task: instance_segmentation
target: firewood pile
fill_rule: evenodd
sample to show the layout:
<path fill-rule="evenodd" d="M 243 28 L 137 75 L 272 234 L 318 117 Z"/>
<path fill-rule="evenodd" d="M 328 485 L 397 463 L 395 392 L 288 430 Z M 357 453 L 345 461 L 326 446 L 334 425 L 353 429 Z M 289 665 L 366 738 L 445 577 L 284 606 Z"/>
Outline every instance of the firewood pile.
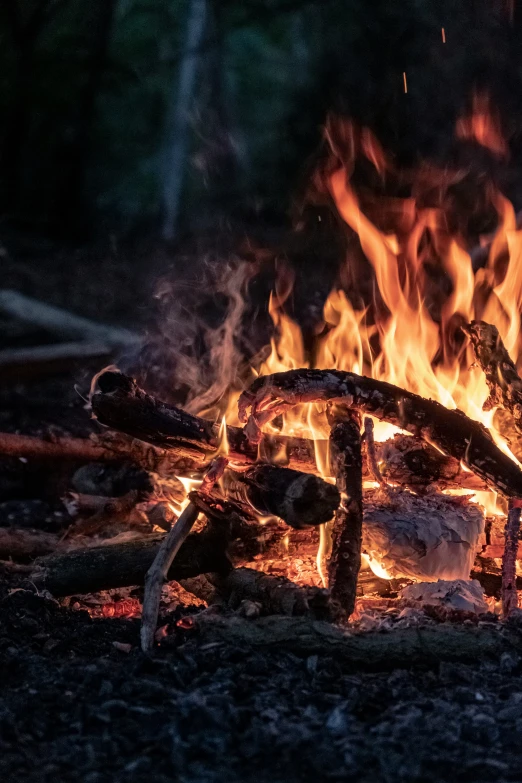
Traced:
<path fill-rule="evenodd" d="M 80 464 L 77 485 L 63 500 L 74 523 L 66 538 L 21 531 L 0 531 L 0 555 L 7 572 L 17 575 L 35 588 L 61 597 L 144 584 L 142 647 L 148 651 L 153 645 L 164 580 L 177 580 L 196 595 L 222 600 L 249 616 L 272 613 L 343 622 L 353 615 L 358 595 L 369 593 L 389 596 L 408 583 L 476 578 L 491 599 L 500 599 L 505 617 L 517 606 L 517 567 L 522 497 L 522 470 L 497 445 L 486 428 L 464 414 L 385 382 L 338 370 L 294 370 L 259 377 L 239 398 L 240 427 L 217 424 L 154 398 L 128 376 L 111 368 L 95 376 L 90 403 L 93 415 L 104 428 L 88 439 L 0 433 L 0 455 L 45 461 L 72 460 Z M 522 432 L 522 382 L 494 326 L 475 321 L 463 330 L 469 337 L 490 389 L 487 406 L 500 406 L 513 432 Z M 296 405 L 324 404 L 330 433 L 328 442 L 265 432 L 267 424 Z M 95 478 L 105 465 L 117 472 L 120 465 L 134 466 L 134 484 L 116 494 Z M 485 490 L 496 491 L 506 504 L 507 517 L 487 517 L 472 495 Z M 85 323 L 65 324 L 63 315 L 45 307 L 38 317 L 60 329 L 85 330 Z M 387 421 L 403 432 L 384 442 L 374 442 L 373 420 Z M 106 332 L 106 352 L 134 342 L 133 334 Z M 23 308 L 25 299 L 0 294 L 0 307 Z M 330 454 L 327 474 L 316 459 L 318 451 Z M 114 531 L 107 544 L 99 536 Z M 362 559 L 373 568 L 361 570 Z M 42 356 L 35 358 L 40 373 Z"/>

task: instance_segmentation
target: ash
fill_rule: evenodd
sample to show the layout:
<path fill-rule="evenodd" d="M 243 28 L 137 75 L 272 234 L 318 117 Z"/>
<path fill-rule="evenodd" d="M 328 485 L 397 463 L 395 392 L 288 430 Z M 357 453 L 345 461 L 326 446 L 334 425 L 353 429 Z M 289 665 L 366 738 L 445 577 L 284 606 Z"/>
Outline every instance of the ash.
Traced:
<path fill-rule="evenodd" d="M 519 781 L 522 762 L 522 666 L 520 660 L 506 653 L 496 663 L 440 664 L 437 669 L 421 668 L 380 673 L 345 672 L 332 656 L 300 658 L 287 653 L 261 653 L 229 644 L 204 644 L 191 630 L 181 631 L 175 646 L 162 648 L 155 659 L 146 658 L 138 651 L 138 619 L 92 619 L 87 613 L 59 607 L 56 603 L 20 590 L 4 598 L 0 604 L 0 778 L 10 783 L 63 780 L 90 783 L 149 781 L 245 782 L 323 780 L 404 783 L 435 781 Z M 173 620 L 187 614 L 187 607 L 177 608 Z"/>

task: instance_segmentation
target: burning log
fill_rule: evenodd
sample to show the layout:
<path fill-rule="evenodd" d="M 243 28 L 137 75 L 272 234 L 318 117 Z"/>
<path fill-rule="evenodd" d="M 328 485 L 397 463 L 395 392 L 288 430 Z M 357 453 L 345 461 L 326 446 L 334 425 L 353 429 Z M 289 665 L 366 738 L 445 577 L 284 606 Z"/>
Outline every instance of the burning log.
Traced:
<path fill-rule="evenodd" d="M 161 463 L 161 454 L 165 455 L 165 465 L 168 469 L 168 455 L 172 454 L 172 472 L 183 473 L 183 456 L 187 461 L 186 469 L 201 469 L 202 461 L 209 458 L 219 444 L 218 426 L 157 400 L 140 389 L 132 379 L 118 373 L 106 372 L 98 380 L 106 391 L 101 390 L 94 395 L 92 401 L 94 412 L 102 423 L 162 448 L 147 450 L 139 440 L 126 441 L 133 446 L 127 457 L 145 466 L 150 462 L 150 469 L 159 473 L 156 463 Z M 397 451 L 392 455 L 387 444 L 375 443 L 377 461 L 384 461 L 387 478 L 399 484 L 419 488 L 434 484 L 440 487 L 464 487 L 476 490 L 486 488 L 486 484 L 471 473 L 463 470 L 459 460 L 443 454 L 428 444 L 413 438 L 397 435 L 393 442 Z M 232 461 L 243 465 L 274 460 L 305 472 L 317 472 L 314 443 L 308 439 L 263 435 L 258 447 L 249 443 L 242 428 L 227 426 L 227 437 Z M 123 456 L 126 440 L 116 439 L 115 452 Z M 365 479 L 371 476 L 367 468 L 364 473 Z M 2 439 L 0 435 L 0 453 L 2 453 Z"/>
<path fill-rule="evenodd" d="M 485 374 L 490 394 L 483 407 L 484 410 L 488 410 L 499 405 L 512 415 L 514 425 L 518 432 L 522 432 L 522 381 L 517 372 L 516 367 L 502 341 L 496 327 L 481 321 L 473 321 L 462 329 L 470 337 L 477 360 Z"/>
<path fill-rule="evenodd" d="M 394 437 L 382 443 L 375 443 L 376 460 L 384 478 L 388 481 L 403 487 L 409 488 L 417 492 L 435 489 L 459 488 L 480 491 L 488 490 L 487 484 L 478 476 L 463 468 L 459 460 L 443 454 L 428 443 L 408 435 L 396 434 Z M 364 470 L 364 476 L 367 477 L 368 470 Z"/>
<path fill-rule="evenodd" d="M 250 438 L 256 443 L 261 437 L 260 427 L 293 406 L 303 403 L 324 402 L 346 404 L 407 431 L 432 443 L 444 453 L 462 462 L 492 488 L 509 497 L 522 498 L 522 472 L 515 463 L 496 446 L 487 430 L 479 423 L 470 419 L 459 410 L 449 410 L 439 403 L 426 399 L 388 383 L 346 372 L 302 369 L 259 378 L 241 396 L 239 402 L 240 419 L 248 422 L 246 429 Z"/>
<path fill-rule="evenodd" d="M 157 400 L 138 387 L 134 380 L 121 373 L 106 371 L 97 378 L 98 390 L 92 397 L 93 411 L 100 422 L 114 429 L 163 449 L 175 451 L 179 455 L 203 462 L 212 457 L 219 445 L 219 426 L 209 421 L 192 415 L 176 407 Z M 242 428 L 227 426 L 227 435 L 230 461 L 247 466 L 260 460 L 270 462 L 273 458 L 279 463 L 285 462 L 291 467 L 311 472 L 316 471 L 313 441 L 281 436 L 264 438 L 258 447 L 249 441 Z"/>
<path fill-rule="evenodd" d="M 397 668 L 402 669 L 417 665 L 438 667 L 441 661 L 470 663 L 479 660 L 498 660 L 504 651 L 518 656 L 522 650 L 522 636 L 516 629 L 476 628 L 446 624 L 433 627 L 419 627 L 404 629 L 394 629 L 393 633 L 370 632 L 355 634 L 346 632 L 336 626 L 302 617 L 266 617 L 253 621 L 235 617 L 221 617 L 205 613 L 196 618 L 199 643 L 209 644 L 216 643 L 259 651 L 284 651 L 303 658 L 313 655 L 332 657 L 342 670 L 351 673 L 355 669 L 387 671 Z"/>
<path fill-rule="evenodd" d="M 146 573 L 157 554 L 163 537 L 154 535 L 124 543 L 72 550 L 68 552 L 50 555 L 36 559 L 29 580 L 40 590 L 47 590 L 57 597 L 94 592 L 113 588 L 143 584 Z M 211 572 L 226 573 L 232 568 L 225 552 L 227 541 L 222 529 L 212 527 L 200 533 L 193 533 L 188 536 L 181 547 L 175 560 L 167 575 L 168 579 L 180 580 Z"/>
<path fill-rule="evenodd" d="M 163 540 L 151 566 L 148 570 L 145 579 L 145 588 L 140 635 L 142 652 L 150 652 L 153 646 L 159 609 L 162 588 L 172 564 L 183 543 L 189 534 L 200 513 L 195 504 L 189 501 L 176 522 Z M 202 489 L 203 496 L 208 493 L 224 472 L 228 460 L 223 457 L 217 457 L 210 465 L 203 480 Z"/>
<path fill-rule="evenodd" d="M 341 503 L 334 517 L 332 529 L 332 551 L 328 567 L 329 584 L 333 598 L 338 601 L 347 617 L 353 613 L 357 589 L 357 579 L 360 568 L 363 512 L 362 495 L 362 468 L 360 418 L 356 412 L 345 409 L 340 409 L 336 411 L 330 437 L 330 462 L 341 497 Z"/>
<path fill-rule="evenodd" d="M 338 607 L 331 601 L 329 591 L 318 587 L 308 586 L 300 587 L 284 577 L 276 577 L 248 568 L 236 568 L 228 575 L 222 587 L 228 595 L 229 604 L 234 608 L 238 608 L 242 601 L 246 600 L 258 603 L 261 613 L 294 616 L 305 615 L 316 619 L 329 620 L 336 620 L 339 614 Z"/>
<path fill-rule="evenodd" d="M 226 478 L 226 493 L 227 497 L 247 506 L 250 511 L 253 509 L 262 515 L 272 515 L 281 519 L 290 526 L 297 529 L 321 524 L 330 520 L 338 507 L 341 499 L 338 489 L 317 476 L 277 466 L 259 464 L 249 468 L 245 473 L 235 473 L 231 479 Z"/>
<path fill-rule="evenodd" d="M 508 617 L 514 608 L 518 608 L 518 599 L 516 581 L 516 565 L 522 509 L 520 503 L 511 501 L 505 528 L 505 548 L 502 563 L 502 610 L 504 617 Z"/>

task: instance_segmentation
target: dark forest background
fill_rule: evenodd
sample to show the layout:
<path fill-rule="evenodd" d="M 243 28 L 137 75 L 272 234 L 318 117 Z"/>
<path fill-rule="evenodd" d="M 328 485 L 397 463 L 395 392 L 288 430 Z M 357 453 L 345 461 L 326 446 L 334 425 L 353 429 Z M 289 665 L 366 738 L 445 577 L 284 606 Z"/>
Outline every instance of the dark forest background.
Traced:
<path fill-rule="evenodd" d="M 522 13 L 513 0 L 224 0 L 0 0 L 0 214 L 3 225 L 48 236 L 90 238 L 110 230 L 126 235 L 141 231 L 173 240 L 199 225 L 209 225 L 224 217 L 279 219 L 286 213 L 320 139 L 321 127 L 329 110 L 341 111 L 372 127 L 384 145 L 407 165 L 424 155 L 442 159 L 448 154 L 457 117 L 469 103 L 473 88 L 488 88 L 501 111 L 505 131 L 512 147 L 512 166 L 519 165 L 522 118 Z M 403 72 L 407 75 L 408 93 L 404 93 Z"/>

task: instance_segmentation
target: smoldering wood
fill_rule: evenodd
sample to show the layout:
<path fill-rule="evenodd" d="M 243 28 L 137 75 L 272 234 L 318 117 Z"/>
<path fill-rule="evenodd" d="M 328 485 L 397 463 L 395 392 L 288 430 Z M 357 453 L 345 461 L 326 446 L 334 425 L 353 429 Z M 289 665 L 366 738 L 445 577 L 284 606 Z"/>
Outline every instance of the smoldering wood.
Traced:
<path fill-rule="evenodd" d="M 505 548 L 502 561 L 502 611 L 504 617 L 508 617 L 514 609 L 518 607 L 518 597 L 516 583 L 516 567 L 522 509 L 520 504 L 511 502 L 510 503 L 505 529 Z"/>
<path fill-rule="evenodd" d="M 35 559 L 30 581 L 39 589 L 47 590 L 57 597 L 94 592 L 101 590 L 142 584 L 146 573 L 158 552 L 163 536 L 152 535 L 124 543 L 78 549 Z M 189 535 L 179 550 L 178 555 L 167 574 L 167 579 L 180 580 L 211 572 L 226 573 L 232 568 L 226 553 L 227 536 L 216 527 Z"/>
<path fill-rule="evenodd" d="M 339 618 L 339 608 L 331 598 L 329 591 L 322 588 L 311 586 L 299 586 L 284 577 L 277 577 L 249 568 L 236 568 L 221 582 L 220 589 L 227 597 L 231 607 L 237 609 L 244 600 L 252 601 L 258 604 L 262 614 L 278 614 L 290 616 L 304 615 L 318 619 L 334 621 Z"/>
<path fill-rule="evenodd" d="M 375 453 L 377 462 L 384 478 L 391 483 L 420 492 L 449 489 L 465 489 L 475 491 L 483 491 L 488 489 L 487 483 L 478 476 L 463 467 L 460 460 L 443 454 L 428 443 L 412 436 L 397 433 L 393 438 L 381 443 L 375 442 Z M 369 470 L 363 465 L 364 477 L 368 476 Z"/>
<path fill-rule="evenodd" d="M 158 400 L 144 391 L 129 377 L 120 373 L 107 371 L 97 378 L 98 391 L 92 397 L 93 411 L 100 422 L 114 429 L 163 449 L 173 450 L 179 455 L 203 462 L 214 454 L 219 444 L 219 425 L 187 413 L 181 409 Z M 242 428 L 227 426 L 227 434 L 230 460 L 238 464 L 247 465 L 255 463 L 259 460 L 266 462 L 275 461 L 293 468 L 312 472 L 316 471 L 313 441 L 282 436 L 265 437 L 259 446 L 251 444 Z"/>
<path fill-rule="evenodd" d="M 522 472 L 514 462 L 497 447 L 488 431 L 479 423 L 472 420 L 459 410 L 449 410 L 440 403 L 426 399 L 388 383 L 342 371 L 301 369 L 259 378 L 241 396 L 239 402 L 240 420 L 248 421 L 246 429 L 248 436 L 255 442 L 260 439 L 261 426 L 298 404 L 316 402 L 329 402 L 347 405 L 394 425 L 432 443 L 444 453 L 462 462 L 493 489 L 508 497 L 522 498 Z"/>
<path fill-rule="evenodd" d="M 229 498 L 254 509 L 262 515 L 273 515 L 281 519 L 290 526 L 297 529 L 321 524 L 330 520 L 338 507 L 341 499 L 338 489 L 317 476 L 277 466 L 261 464 L 255 465 L 244 472 L 233 474 L 233 478 L 226 478 L 226 494 Z"/>
<path fill-rule="evenodd" d="M 187 470 L 201 470 L 205 460 L 216 450 L 219 440 L 219 427 L 206 420 L 191 415 L 176 407 L 157 400 L 140 389 L 133 380 L 120 374 L 107 372 L 100 376 L 106 390 L 96 393 L 93 398 L 93 408 L 101 422 L 134 437 L 127 440 L 122 436 L 114 436 L 114 446 L 108 441 L 104 459 L 122 457 L 127 447 L 129 458 L 163 475 L 168 472 L 170 458 L 173 472 L 182 473 Z M 443 454 L 424 441 L 406 436 L 397 435 L 392 441 L 375 444 L 377 458 L 387 478 L 396 483 L 421 489 L 429 485 L 436 485 L 440 488 L 461 487 L 475 490 L 488 488 L 486 482 L 462 468 L 460 460 Z M 237 463 L 247 465 L 260 461 L 269 463 L 273 460 L 304 472 L 317 472 L 314 442 L 306 439 L 264 435 L 257 446 L 252 446 L 240 428 L 227 426 L 227 434 L 231 459 Z M 371 478 L 370 470 L 364 465 L 364 478 Z M 147 447 L 138 438 L 158 448 Z M 327 444 L 322 440 L 318 445 L 322 447 Z M 0 454 L 2 449 L 2 439 L 0 435 Z M 396 449 L 391 453 L 391 443 Z"/>
<path fill-rule="evenodd" d="M 10 383 L 30 380 L 48 375 L 60 374 L 72 371 L 78 363 L 84 363 L 95 359 L 107 362 L 115 355 L 115 348 L 102 342 L 68 342 L 27 348 L 5 349 L 0 351 L 0 384 L 4 385 Z"/>
<path fill-rule="evenodd" d="M 48 304 L 22 294 L 14 290 L 2 289 L 0 293 L 0 312 L 39 327 L 66 340 L 73 338 L 94 341 L 113 347 L 136 347 L 141 341 L 138 335 L 126 329 L 97 323 L 88 319 L 65 310 Z"/>
<path fill-rule="evenodd" d="M 437 626 L 397 629 L 385 634 L 376 632 L 350 633 L 329 623 L 311 620 L 305 617 L 268 616 L 254 620 L 205 614 L 197 616 L 198 642 L 205 644 L 219 643 L 225 646 L 237 646 L 248 654 L 248 650 L 267 652 L 287 652 L 304 659 L 314 655 L 331 657 L 346 673 L 358 670 L 388 671 L 397 668 L 404 669 L 412 666 L 437 667 L 441 661 L 466 663 L 479 660 L 498 661 L 503 652 L 519 655 L 522 650 L 522 634 L 514 628 L 500 630 L 495 628 L 476 628 L 445 624 Z"/>
<path fill-rule="evenodd" d="M 469 325 L 463 326 L 463 330 L 470 338 L 477 360 L 485 374 L 489 392 L 489 396 L 483 406 L 484 410 L 489 410 L 494 407 L 500 406 L 510 413 L 513 418 L 514 425 L 518 432 L 522 432 L 522 381 L 518 375 L 516 367 L 502 341 L 497 328 L 483 321 L 472 321 Z"/>
<path fill-rule="evenodd" d="M 363 513 L 361 435 L 361 422 L 357 412 L 344 409 L 337 409 L 332 424 L 330 438 L 330 466 L 341 496 L 341 503 L 335 514 L 331 528 L 332 549 L 328 567 L 328 581 L 332 596 L 339 603 L 347 618 L 353 613 L 357 590 L 357 579 L 361 564 L 361 552 Z"/>

